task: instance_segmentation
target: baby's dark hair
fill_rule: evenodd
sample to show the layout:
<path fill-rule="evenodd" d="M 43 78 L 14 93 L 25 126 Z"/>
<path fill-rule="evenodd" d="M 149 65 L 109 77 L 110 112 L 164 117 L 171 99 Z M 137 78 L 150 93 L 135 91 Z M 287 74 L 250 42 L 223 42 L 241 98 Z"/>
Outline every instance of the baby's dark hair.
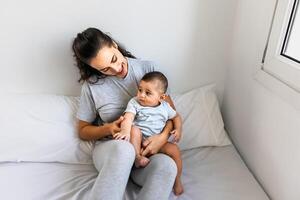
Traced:
<path fill-rule="evenodd" d="M 161 87 L 163 91 L 163 93 L 166 93 L 168 86 L 168 81 L 165 75 L 162 73 L 158 71 L 154 71 L 152 72 L 147 73 L 142 77 L 141 81 L 142 80 L 146 82 L 148 82 L 152 81 L 157 80 L 161 83 Z"/>

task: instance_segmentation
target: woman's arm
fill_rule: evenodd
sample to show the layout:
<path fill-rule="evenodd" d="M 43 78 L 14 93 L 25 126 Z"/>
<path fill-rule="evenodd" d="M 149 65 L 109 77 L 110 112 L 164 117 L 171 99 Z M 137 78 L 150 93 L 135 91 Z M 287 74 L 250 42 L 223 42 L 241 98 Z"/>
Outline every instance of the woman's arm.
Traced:
<path fill-rule="evenodd" d="M 173 125 L 174 130 L 170 131 L 172 132 L 170 133 L 174 135 L 174 140 L 172 141 L 177 142 L 180 140 L 182 133 L 182 120 L 180 115 L 177 111 L 177 115 L 172 119 Z M 166 100 L 172 108 L 176 111 L 176 109 L 174 104 L 170 96 L 166 96 L 165 102 Z"/>
<path fill-rule="evenodd" d="M 173 124 L 172 120 L 168 120 L 163 130 L 160 134 L 154 135 L 148 138 L 143 143 L 143 149 L 141 153 L 144 156 L 148 156 L 152 155 L 156 153 L 161 149 L 163 145 L 167 143 L 170 133 L 173 128 Z"/>
<path fill-rule="evenodd" d="M 123 119 L 123 117 L 122 115 L 119 119 L 113 122 L 104 124 L 105 125 L 99 126 L 95 126 L 88 122 L 80 120 L 78 122 L 78 127 L 79 137 L 83 140 L 97 140 L 113 134 L 118 132 L 122 129 L 120 129 L 120 125 Z"/>
<path fill-rule="evenodd" d="M 173 101 L 169 95 L 166 95 L 165 99 L 166 103 L 167 101 L 171 107 L 176 111 L 175 105 L 174 105 Z"/>
<path fill-rule="evenodd" d="M 177 115 L 172 119 L 174 126 L 174 130 L 171 131 L 171 134 L 174 136 L 173 141 L 174 142 L 179 142 L 180 138 L 181 140 L 182 132 L 182 122 L 181 117 L 177 112 Z"/>

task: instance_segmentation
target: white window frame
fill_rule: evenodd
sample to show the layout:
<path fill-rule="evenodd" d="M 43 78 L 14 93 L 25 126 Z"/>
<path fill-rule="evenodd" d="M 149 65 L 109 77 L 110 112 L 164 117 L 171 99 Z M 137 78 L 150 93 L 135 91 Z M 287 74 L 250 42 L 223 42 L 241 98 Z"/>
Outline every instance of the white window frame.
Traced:
<path fill-rule="evenodd" d="M 255 78 L 257 80 L 273 92 L 277 94 L 294 106 L 300 111 L 300 64 L 282 55 L 281 56 L 281 52 L 291 13 L 293 8 L 294 0 L 277 0 L 276 3 L 273 17 L 267 42 L 265 51 L 263 56 L 261 69 L 256 73 Z"/>

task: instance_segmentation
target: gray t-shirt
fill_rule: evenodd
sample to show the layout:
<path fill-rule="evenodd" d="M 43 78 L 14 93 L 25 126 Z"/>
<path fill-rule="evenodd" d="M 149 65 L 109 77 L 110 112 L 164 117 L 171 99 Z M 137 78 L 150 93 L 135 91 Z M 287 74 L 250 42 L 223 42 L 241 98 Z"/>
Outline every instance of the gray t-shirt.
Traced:
<path fill-rule="evenodd" d="M 164 101 L 163 101 L 157 106 L 153 107 L 143 106 L 139 104 L 136 98 L 136 96 L 129 101 L 126 109 L 125 112 L 129 112 L 135 114 L 134 123 L 135 126 L 139 127 L 144 137 L 148 137 L 157 134 L 161 133 L 161 132 L 165 126 L 166 121 L 175 117 L 176 115 L 176 111 L 170 106 L 168 102 Z"/>
<path fill-rule="evenodd" d="M 141 79 L 143 75 L 149 72 L 154 71 L 155 63 L 150 61 L 143 61 L 143 60 L 127 58 L 128 62 L 128 72 L 125 78 L 119 78 L 115 76 L 108 76 L 102 79 L 99 79 L 97 83 L 93 84 L 86 82 L 82 85 L 80 101 L 79 109 L 77 113 L 77 118 L 80 120 L 93 123 L 98 115 L 100 121 L 97 123 L 101 124 L 111 122 L 119 118 L 123 113 L 126 108 L 127 104 L 130 99 L 136 95 L 138 88 L 138 84 Z"/>

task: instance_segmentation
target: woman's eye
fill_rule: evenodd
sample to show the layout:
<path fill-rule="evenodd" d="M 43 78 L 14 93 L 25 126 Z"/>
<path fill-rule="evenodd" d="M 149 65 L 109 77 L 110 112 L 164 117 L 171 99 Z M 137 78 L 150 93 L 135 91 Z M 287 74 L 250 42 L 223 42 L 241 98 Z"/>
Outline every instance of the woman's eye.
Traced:
<path fill-rule="evenodd" d="M 137 90 L 140 92 L 142 92 L 142 90 L 140 89 Z"/>
<path fill-rule="evenodd" d="M 152 94 L 150 92 L 146 92 L 147 97 L 148 96 Z"/>
<path fill-rule="evenodd" d="M 113 56 L 112 63 L 115 63 L 117 61 L 117 57 L 115 56 Z"/>
<path fill-rule="evenodd" d="M 110 69 L 109 68 L 105 68 L 99 71 L 106 72 Z"/>

